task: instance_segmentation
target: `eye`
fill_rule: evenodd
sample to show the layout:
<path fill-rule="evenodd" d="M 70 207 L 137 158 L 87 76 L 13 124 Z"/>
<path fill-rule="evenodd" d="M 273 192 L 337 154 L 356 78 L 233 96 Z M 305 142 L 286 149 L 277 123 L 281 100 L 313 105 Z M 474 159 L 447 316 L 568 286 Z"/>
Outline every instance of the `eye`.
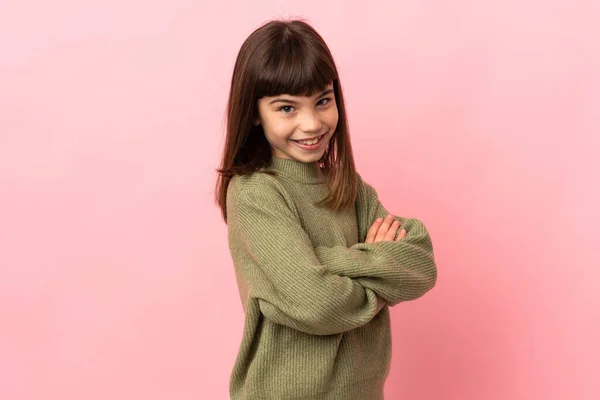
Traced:
<path fill-rule="evenodd" d="M 293 110 L 293 106 L 286 105 L 279 108 L 278 111 L 282 111 L 285 114 L 290 114 Z"/>
<path fill-rule="evenodd" d="M 328 98 L 324 98 L 320 100 L 317 104 L 318 105 L 327 105 L 331 100 L 331 98 L 327 97 Z"/>

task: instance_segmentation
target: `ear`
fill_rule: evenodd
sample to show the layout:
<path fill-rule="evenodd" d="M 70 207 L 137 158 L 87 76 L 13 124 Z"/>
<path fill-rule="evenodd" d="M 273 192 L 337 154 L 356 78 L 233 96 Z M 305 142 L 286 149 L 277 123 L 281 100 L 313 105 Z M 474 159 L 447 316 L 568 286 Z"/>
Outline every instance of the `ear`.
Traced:
<path fill-rule="evenodd" d="M 260 124 L 260 120 L 258 117 L 254 120 L 253 125 L 255 126 L 259 126 Z"/>

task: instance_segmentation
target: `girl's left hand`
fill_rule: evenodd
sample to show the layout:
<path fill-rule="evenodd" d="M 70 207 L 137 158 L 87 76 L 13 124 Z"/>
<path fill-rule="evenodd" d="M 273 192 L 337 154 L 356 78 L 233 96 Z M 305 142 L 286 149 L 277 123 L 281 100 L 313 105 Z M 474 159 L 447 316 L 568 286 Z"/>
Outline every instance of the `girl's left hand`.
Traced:
<path fill-rule="evenodd" d="M 373 224 L 369 230 L 364 243 L 374 243 L 382 241 L 398 241 L 405 237 L 406 233 L 405 229 L 401 230 L 397 237 L 395 237 L 400 227 L 400 222 L 394 219 L 394 215 L 390 214 L 384 219 L 378 218 Z"/>

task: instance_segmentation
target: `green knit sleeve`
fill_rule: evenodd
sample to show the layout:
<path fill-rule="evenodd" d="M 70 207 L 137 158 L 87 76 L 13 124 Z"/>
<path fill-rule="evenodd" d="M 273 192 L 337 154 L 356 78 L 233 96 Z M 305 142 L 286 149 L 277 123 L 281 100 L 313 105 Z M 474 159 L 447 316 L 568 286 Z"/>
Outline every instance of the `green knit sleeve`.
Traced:
<path fill-rule="evenodd" d="M 385 218 L 389 213 L 380 201 L 376 190 L 359 175 L 358 176 L 358 191 L 355 206 L 356 210 L 359 238 L 359 242 L 364 242 L 368 231 L 377 218 Z M 405 223 L 406 217 L 395 216 L 395 219 L 401 223 Z"/>
<path fill-rule="evenodd" d="M 420 297 L 434 287 L 437 279 L 437 272 L 432 245 L 429 235 L 422 221 L 412 218 L 396 217 L 407 231 L 406 237 L 397 242 L 386 241 L 368 244 L 364 242 L 368 230 L 376 218 L 385 217 L 388 213 L 379 200 L 375 189 L 366 183 L 359 176 L 359 189 L 356 206 L 356 210 L 360 243 L 349 248 L 339 247 L 316 247 L 315 253 L 321 262 L 328 265 L 330 272 L 355 279 L 361 285 L 373 290 L 391 306 L 403 301 L 413 300 Z"/>
<path fill-rule="evenodd" d="M 249 296 L 258 300 L 260 310 L 267 319 L 310 334 L 323 335 L 334 334 L 350 330 L 366 324 L 385 306 L 385 302 L 371 289 L 364 287 L 357 280 L 331 273 L 326 265 L 322 265 L 315 254 L 310 239 L 302 227 L 298 217 L 284 197 L 276 188 L 265 186 L 245 187 L 235 193 L 228 207 L 229 218 L 228 222 L 230 245 L 236 271 L 247 283 Z"/>

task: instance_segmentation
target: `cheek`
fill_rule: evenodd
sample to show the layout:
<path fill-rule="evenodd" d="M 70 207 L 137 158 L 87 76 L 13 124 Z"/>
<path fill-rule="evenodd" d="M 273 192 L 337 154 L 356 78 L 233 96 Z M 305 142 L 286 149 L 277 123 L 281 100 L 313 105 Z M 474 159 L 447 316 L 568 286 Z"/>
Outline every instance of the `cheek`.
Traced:
<path fill-rule="evenodd" d="M 339 114 L 337 108 L 338 107 L 334 107 L 326 114 L 325 118 L 328 126 L 332 127 L 330 128 L 335 128 L 337 125 L 339 118 Z"/>
<path fill-rule="evenodd" d="M 271 141 L 285 140 L 293 131 L 290 121 L 285 120 L 277 118 L 273 118 L 266 121 L 263 125 L 263 129 L 267 138 Z"/>

